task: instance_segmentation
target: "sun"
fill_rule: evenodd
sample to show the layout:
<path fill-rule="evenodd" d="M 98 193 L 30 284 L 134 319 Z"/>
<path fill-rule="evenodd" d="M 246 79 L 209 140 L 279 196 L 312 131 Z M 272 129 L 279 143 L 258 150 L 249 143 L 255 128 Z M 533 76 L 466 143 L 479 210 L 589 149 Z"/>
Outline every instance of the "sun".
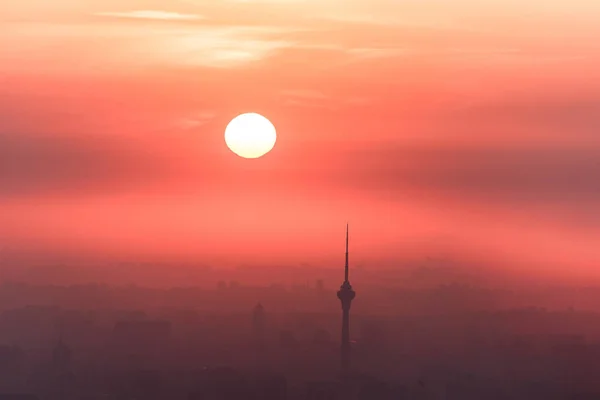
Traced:
<path fill-rule="evenodd" d="M 274 126 L 268 119 L 261 115 L 256 113 L 244 113 L 236 117 L 230 121 L 225 130 L 225 141 L 230 150 L 241 157 L 246 158 L 258 158 L 264 155 L 273 149 L 276 141 L 276 130 Z"/>

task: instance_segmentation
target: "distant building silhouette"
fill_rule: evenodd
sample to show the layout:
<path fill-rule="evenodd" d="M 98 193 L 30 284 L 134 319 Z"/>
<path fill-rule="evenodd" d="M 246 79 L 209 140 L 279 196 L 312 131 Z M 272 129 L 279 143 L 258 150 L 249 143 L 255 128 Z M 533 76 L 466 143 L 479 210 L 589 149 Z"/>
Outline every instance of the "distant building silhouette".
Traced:
<path fill-rule="evenodd" d="M 281 330 L 279 336 L 279 340 L 281 347 L 288 349 L 292 349 L 298 347 L 299 343 L 294 334 L 293 331 L 289 330 Z"/>
<path fill-rule="evenodd" d="M 169 321 L 155 320 L 144 320 L 142 321 L 120 321 L 115 324 L 112 334 L 112 350 L 117 358 L 124 362 L 133 368 L 146 368 L 159 362 L 159 360 L 167 350 L 170 343 L 171 333 L 171 324 Z"/>
<path fill-rule="evenodd" d="M 338 384 L 335 382 L 308 382 L 306 386 L 306 400 L 335 400 L 338 398 L 339 388 Z"/>
<path fill-rule="evenodd" d="M 317 280 L 316 279 L 315 288 L 318 293 L 319 293 L 323 292 L 325 289 L 324 281 L 321 279 Z"/>
<path fill-rule="evenodd" d="M 2 345 L 0 348 L 0 392 L 12 392 L 20 388 L 23 382 L 22 375 L 24 363 L 24 352 L 19 347 Z"/>
<path fill-rule="evenodd" d="M 398 393 L 396 393 L 385 383 L 377 381 L 366 383 L 359 389 L 358 394 L 358 400 L 399 400 L 399 396 L 397 397 Z"/>
<path fill-rule="evenodd" d="M 345 271 L 345 278 L 343 283 L 337 293 L 338 298 L 340 299 L 343 312 L 342 315 L 341 350 L 341 371 L 343 377 L 347 377 L 350 369 L 350 313 L 351 303 L 355 296 L 356 295 L 349 281 L 348 244 L 348 226 L 347 224 L 346 235 Z"/>
<path fill-rule="evenodd" d="M 167 321 L 118 321 L 115 325 L 113 332 L 114 338 L 121 341 L 126 345 L 130 345 L 141 340 L 147 342 L 147 344 L 151 346 L 164 344 L 164 342 L 170 338 L 171 330 L 171 324 Z"/>
<path fill-rule="evenodd" d="M 55 372 L 62 373 L 66 373 L 71 371 L 71 365 L 72 353 L 70 348 L 66 345 L 61 337 L 59 341 L 53 350 L 52 359 L 52 364 Z"/>
<path fill-rule="evenodd" d="M 160 372 L 155 370 L 140 369 L 140 370 L 133 371 L 121 377 L 119 391 L 119 395 L 126 398 L 137 399 L 158 400 L 164 398 L 163 391 L 163 384 Z"/>
<path fill-rule="evenodd" d="M 264 350 L 266 344 L 265 341 L 266 319 L 264 307 L 260 303 L 255 306 L 253 312 L 252 323 L 253 337 L 256 349 L 260 351 Z"/>
<path fill-rule="evenodd" d="M 188 400 L 233 400 L 250 398 L 250 388 L 244 376 L 240 372 L 231 368 L 225 367 L 223 368 L 212 368 L 206 369 L 200 377 L 198 389 L 188 395 Z"/>
<path fill-rule="evenodd" d="M 268 376 L 257 379 L 253 386 L 254 398 L 264 400 L 287 400 L 287 382 L 284 376 Z"/>
<path fill-rule="evenodd" d="M 52 358 L 48 375 L 44 376 L 44 386 L 45 398 L 49 400 L 68 400 L 74 398 L 75 382 L 75 377 L 72 366 L 72 352 L 69 346 L 67 346 L 61 336 L 57 344 L 54 348 L 52 354 Z"/>
<path fill-rule="evenodd" d="M 321 307 L 326 307 L 326 304 L 329 303 L 329 299 L 325 287 L 324 281 L 322 279 L 318 279 L 315 284 L 315 288 L 316 298 L 318 303 L 317 304 Z"/>

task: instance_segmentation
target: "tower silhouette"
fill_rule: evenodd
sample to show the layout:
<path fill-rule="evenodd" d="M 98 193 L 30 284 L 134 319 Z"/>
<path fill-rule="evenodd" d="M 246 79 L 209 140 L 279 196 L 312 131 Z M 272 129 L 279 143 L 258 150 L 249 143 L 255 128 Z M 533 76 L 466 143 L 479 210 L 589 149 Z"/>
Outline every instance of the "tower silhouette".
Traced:
<path fill-rule="evenodd" d="M 341 340 L 341 369 L 342 377 L 347 377 L 350 369 L 350 311 L 352 300 L 355 298 L 356 294 L 349 281 L 348 245 L 348 233 L 349 229 L 347 223 L 346 232 L 346 242 L 345 265 L 345 278 L 343 283 L 337 293 L 337 297 L 340 299 L 342 308 L 342 333 Z"/>

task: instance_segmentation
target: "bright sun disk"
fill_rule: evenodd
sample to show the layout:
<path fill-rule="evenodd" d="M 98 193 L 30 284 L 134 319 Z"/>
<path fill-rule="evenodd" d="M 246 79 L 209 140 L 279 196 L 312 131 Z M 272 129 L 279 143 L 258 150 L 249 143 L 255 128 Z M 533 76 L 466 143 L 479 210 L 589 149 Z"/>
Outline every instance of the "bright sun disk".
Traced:
<path fill-rule="evenodd" d="M 244 113 L 236 117 L 230 121 L 225 130 L 225 142 L 231 151 L 244 158 L 258 158 L 266 154 L 274 147 L 276 140 L 276 131 L 274 126 L 268 119 L 261 115 L 256 113 Z"/>

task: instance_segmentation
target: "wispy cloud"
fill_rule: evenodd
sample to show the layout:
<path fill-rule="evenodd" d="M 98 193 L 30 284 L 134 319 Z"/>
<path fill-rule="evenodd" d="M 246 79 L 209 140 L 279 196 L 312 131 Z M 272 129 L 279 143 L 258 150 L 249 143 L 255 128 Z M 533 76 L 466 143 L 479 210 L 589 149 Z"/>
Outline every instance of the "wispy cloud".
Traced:
<path fill-rule="evenodd" d="M 285 90 L 281 92 L 281 96 L 285 105 L 295 107 L 322 108 L 333 110 L 337 108 L 337 105 L 333 103 L 331 98 L 327 95 L 317 90 L 297 89 L 293 89 L 291 90 Z"/>
<path fill-rule="evenodd" d="M 206 27 L 201 30 L 191 30 L 187 32 L 182 31 L 176 34 L 175 33 L 158 38 L 151 44 L 152 48 L 148 48 L 149 52 L 153 50 L 160 53 L 165 62 L 175 60 L 182 64 L 222 68 L 235 67 L 262 60 L 275 51 L 292 46 L 291 42 L 270 38 L 264 30 L 244 27 Z"/>
<path fill-rule="evenodd" d="M 189 130 L 194 129 L 207 124 L 211 122 L 215 118 L 217 114 L 213 111 L 203 111 L 198 114 L 189 116 L 184 118 L 178 119 L 175 124 L 179 128 L 185 130 Z"/>
<path fill-rule="evenodd" d="M 437 18 L 431 15 L 426 17 L 412 14 L 407 16 L 392 15 L 383 13 L 373 14 L 369 14 L 362 12 L 357 13 L 336 14 L 330 13 L 320 18 L 328 21 L 348 24 L 367 25 L 393 27 L 404 27 L 421 28 L 441 30 L 443 29 L 462 30 L 468 30 L 465 27 L 455 23 L 450 18 Z"/>
<path fill-rule="evenodd" d="M 137 11 L 117 12 L 104 12 L 96 13 L 97 16 L 106 17 L 130 19 L 164 20 L 167 21 L 187 21 L 204 19 L 203 16 L 195 14 L 185 14 L 174 12 L 170 12 L 158 10 L 135 10 Z"/>
<path fill-rule="evenodd" d="M 296 90 L 286 90 L 282 91 L 282 95 L 292 97 L 308 99 L 317 99 L 321 100 L 329 97 L 320 91 L 303 89 L 298 89 Z"/>
<path fill-rule="evenodd" d="M 286 106 L 298 107 L 319 108 L 328 109 L 333 111 L 338 110 L 342 107 L 347 106 L 365 106 L 371 104 L 371 99 L 366 97 L 354 96 L 347 97 L 331 96 L 317 90 L 299 89 L 294 90 L 285 90 L 280 93 Z"/>
<path fill-rule="evenodd" d="M 411 51 L 407 49 L 401 48 L 352 48 L 346 51 L 351 56 L 361 59 L 384 58 L 403 56 L 411 53 Z"/>
<path fill-rule="evenodd" d="M 368 105 L 372 103 L 372 101 L 370 98 L 359 96 L 353 96 L 346 99 L 345 102 L 347 105 L 362 106 Z"/>
<path fill-rule="evenodd" d="M 159 24 L 150 27 L 145 24 L 97 23 L 99 24 L 26 24 L 9 26 L 4 37 L 0 33 L 0 46 L 7 50 L 0 55 L 0 70 L 12 69 L 21 71 L 25 69 L 37 70 L 45 62 L 44 70 L 71 71 L 110 71 L 117 68 L 122 71 L 127 68 L 176 65 L 183 66 L 199 66 L 215 68 L 232 68 L 263 60 L 277 50 L 292 47 L 295 43 L 281 39 L 281 29 L 266 27 L 178 24 Z M 55 46 L 76 50 L 85 47 L 98 46 L 97 51 L 90 51 L 90 57 L 74 60 L 68 57 L 60 57 L 51 49 Z M 20 59 L 25 50 L 35 58 L 28 58 L 28 64 L 10 62 Z"/>

